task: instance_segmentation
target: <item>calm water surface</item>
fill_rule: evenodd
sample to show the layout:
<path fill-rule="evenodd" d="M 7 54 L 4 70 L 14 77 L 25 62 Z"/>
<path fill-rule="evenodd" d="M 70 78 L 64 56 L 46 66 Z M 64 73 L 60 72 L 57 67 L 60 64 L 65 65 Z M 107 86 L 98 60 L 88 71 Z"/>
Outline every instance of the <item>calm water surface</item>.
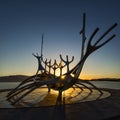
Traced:
<path fill-rule="evenodd" d="M 120 82 L 108 81 L 91 81 L 91 83 L 95 85 L 99 88 L 107 88 L 116 89 L 120 89 Z M 9 89 L 14 88 L 19 84 L 21 83 L 19 82 L 0 82 L 0 89 Z M 88 86 L 89 86 L 89 85 L 88 84 Z"/>

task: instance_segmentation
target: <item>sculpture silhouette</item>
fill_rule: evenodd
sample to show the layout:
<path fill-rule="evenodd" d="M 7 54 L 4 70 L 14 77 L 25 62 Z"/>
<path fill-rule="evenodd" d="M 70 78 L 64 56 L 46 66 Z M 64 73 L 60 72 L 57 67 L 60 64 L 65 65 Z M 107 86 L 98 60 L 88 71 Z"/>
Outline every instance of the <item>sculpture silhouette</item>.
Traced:
<path fill-rule="evenodd" d="M 57 69 L 59 65 L 57 63 L 55 59 L 54 61 L 54 65 L 53 63 L 52 68 L 54 72 L 54 77 L 56 77 L 56 69 Z"/>
<path fill-rule="evenodd" d="M 80 35 L 82 35 L 82 44 L 81 53 L 81 57 L 78 63 L 70 70 L 69 69 L 69 64 L 74 61 L 74 57 L 73 56 L 71 61 L 68 60 L 68 56 L 66 56 L 66 60 L 63 59 L 61 54 L 60 57 L 61 61 L 60 64 L 57 64 L 56 60 L 55 60 L 53 65 L 51 65 L 51 59 L 48 64 L 47 59 L 44 62 L 42 53 L 43 49 L 43 36 L 42 34 L 41 52 L 41 56 L 32 54 L 38 59 L 38 69 L 35 75 L 28 78 L 22 82 L 15 88 L 9 92 L 7 96 L 7 100 L 11 101 L 12 104 L 16 104 L 18 102 L 27 95 L 36 89 L 42 87 L 40 86 L 47 85 L 48 87 L 48 92 L 50 92 L 50 89 L 53 89 L 58 91 L 58 102 L 59 100 L 61 103 L 62 98 L 62 92 L 67 89 L 76 86 L 83 91 L 83 88 L 79 86 L 82 86 L 89 90 L 90 90 L 90 94 L 92 92 L 92 88 L 96 89 L 97 90 L 101 93 L 99 94 L 102 95 L 102 91 L 94 85 L 88 81 L 86 81 L 78 79 L 78 77 L 79 77 L 84 64 L 89 55 L 93 53 L 95 51 L 103 46 L 115 37 L 115 34 L 114 34 L 106 40 L 105 41 L 101 43 L 102 39 L 112 30 L 117 26 L 117 23 L 114 24 L 106 31 L 101 36 L 93 45 L 91 44 L 95 35 L 96 35 L 99 30 L 98 26 L 95 30 L 94 30 L 89 39 L 87 45 L 86 43 L 85 26 L 86 20 L 86 16 L 84 12 L 83 17 L 83 24 L 81 32 L 80 30 Z M 62 69 L 65 67 L 67 67 L 67 72 L 64 74 L 62 74 Z M 59 69 L 60 69 L 60 75 L 58 76 L 56 76 L 56 70 Z M 52 75 L 51 70 L 52 68 L 54 72 Z M 38 72 L 40 69 L 41 73 L 39 75 Z M 64 75 L 64 79 L 60 78 Z M 41 65 L 44 64 L 45 66 L 45 68 Z M 65 64 L 63 65 L 62 66 L 62 61 Z M 93 88 L 89 87 L 87 85 L 93 86 L 91 87 Z M 48 72 L 47 70 L 48 67 Z M 16 96 L 18 97 L 15 97 Z"/>
<path fill-rule="evenodd" d="M 42 65 L 41 63 L 42 57 L 43 56 L 39 56 L 38 52 L 37 55 L 36 55 L 32 53 L 33 56 L 37 58 L 38 62 L 38 69 L 36 73 L 36 75 L 34 79 L 35 82 L 37 75 L 40 70 L 41 74 L 43 71 L 44 70 L 45 70 Z"/>
<path fill-rule="evenodd" d="M 69 71 L 69 65 L 72 61 L 73 63 L 74 57 L 75 56 L 73 56 L 71 61 L 68 60 L 68 54 L 66 57 L 66 62 L 62 57 L 62 55 L 60 55 L 61 62 L 62 61 L 63 61 L 67 67 L 67 74 Z"/>

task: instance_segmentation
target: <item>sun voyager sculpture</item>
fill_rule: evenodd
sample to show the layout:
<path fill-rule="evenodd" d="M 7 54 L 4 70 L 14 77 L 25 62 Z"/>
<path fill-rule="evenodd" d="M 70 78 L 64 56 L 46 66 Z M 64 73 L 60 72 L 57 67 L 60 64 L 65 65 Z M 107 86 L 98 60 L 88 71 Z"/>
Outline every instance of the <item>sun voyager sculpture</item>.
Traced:
<path fill-rule="evenodd" d="M 53 64 L 52 64 L 50 59 L 49 62 L 46 58 L 44 61 L 43 54 L 43 34 L 42 36 L 41 51 L 41 55 L 37 54 L 33 54 L 33 56 L 37 58 L 38 62 L 38 69 L 35 75 L 28 78 L 21 82 L 17 87 L 10 91 L 7 95 L 7 100 L 9 100 L 13 105 L 17 103 L 26 96 L 38 88 L 43 87 L 41 86 L 47 85 L 48 91 L 49 93 L 51 90 L 52 89 L 58 91 L 58 100 L 61 101 L 62 101 L 62 92 L 66 90 L 75 86 L 82 90 L 82 87 L 83 87 L 89 90 L 92 92 L 92 88 L 93 89 L 97 90 L 100 94 L 101 95 L 103 94 L 102 90 L 101 90 L 91 83 L 91 82 L 78 79 L 78 77 L 79 77 L 84 64 L 89 55 L 91 54 L 106 44 L 115 37 L 115 34 L 114 34 L 110 37 L 104 41 L 102 43 L 103 38 L 117 26 L 117 23 L 114 24 L 109 28 L 93 43 L 92 42 L 99 29 L 98 27 L 93 31 L 89 39 L 87 41 L 86 36 L 85 28 L 86 24 L 86 15 L 84 12 L 83 17 L 83 23 L 82 28 L 80 32 L 81 37 L 82 35 L 82 40 L 81 57 L 78 63 L 70 70 L 69 67 L 70 63 L 72 63 L 74 59 L 74 56 L 73 56 L 70 61 L 69 58 L 66 54 L 66 59 L 63 59 L 62 55 L 60 55 L 60 59 L 61 61 L 59 64 L 55 59 Z M 59 68 L 60 73 L 58 77 L 56 74 L 56 70 L 58 70 Z M 63 74 L 62 72 L 65 67 L 67 72 Z M 88 85 L 90 86 L 92 87 L 88 87 Z M 83 86 L 81 87 L 79 85 Z M 53 72 L 50 71 L 52 70 Z"/>

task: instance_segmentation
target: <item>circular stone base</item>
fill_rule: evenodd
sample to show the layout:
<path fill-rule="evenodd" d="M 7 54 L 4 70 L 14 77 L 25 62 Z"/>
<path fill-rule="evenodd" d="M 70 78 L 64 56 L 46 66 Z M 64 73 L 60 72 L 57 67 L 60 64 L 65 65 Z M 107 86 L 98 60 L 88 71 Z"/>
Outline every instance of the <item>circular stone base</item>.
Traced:
<path fill-rule="evenodd" d="M 110 93 L 102 90 L 102 95 L 98 90 L 92 89 L 90 90 L 85 88 L 79 89 L 81 88 L 70 88 L 62 93 L 62 101 L 58 101 L 58 91 L 51 90 L 50 94 L 49 92 L 48 94 L 48 89 L 46 88 L 39 88 L 33 91 L 33 92 L 26 96 L 24 98 L 14 105 L 10 105 L 12 104 L 8 101 L 6 101 L 6 96 L 9 91 L 7 92 L 0 92 L 0 108 L 12 108 L 29 107 L 33 107 L 48 106 L 55 105 L 59 103 L 60 104 L 68 104 L 84 102 L 88 101 L 92 101 L 105 98 L 110 96 Z M 16 95 L 15 97 L 17 97 Z"/>

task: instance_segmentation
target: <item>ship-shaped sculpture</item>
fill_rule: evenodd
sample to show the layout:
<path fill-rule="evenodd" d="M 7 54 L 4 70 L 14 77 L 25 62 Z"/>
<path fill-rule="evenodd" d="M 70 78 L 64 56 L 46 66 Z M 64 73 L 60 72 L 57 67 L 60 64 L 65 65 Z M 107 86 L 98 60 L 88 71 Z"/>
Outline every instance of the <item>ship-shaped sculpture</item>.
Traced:
<path fill-rule="evenodd" d="M 15 88 L 9 92 L 7 96 L 7 100 L 11 101 L 12 104 L 16 104 L 18 102 L 26 96 L 32 92 L 36 89 L 42 87 L 43 85 L 47 85 L 48 89 L 48 91 L 49 93 L 51 89 L 57 90 L 58 92 L 58 100 L 61 101 L 62 99 L 62 92 L 74 86 L 79 87 L 77 88 L 81 89 L 83 88 L 78 85 L 80 85 L 84 87 L 92 92 L 92 90 L 93 88 L 97 90 L 100 94 L 101 95 L 103 94 L 101 90 L 94 85 L 88 81 L 86 81 L 78 79 L 82 70 L 84 64 L 89 55 L 96 51 L 96 50 L 100 48 L 106 44 L 115 37 L 115 34 L 114 34 L 110 37 L 104 41 L 102 43 L 103 38 L 105 38 L 107 34 L 117 26 L 117 23 L 114 24 L 101 35 L 96 41 L 97 42 L 92 43 L 95 36 L 99 30 L 98 26 L 93 32 L 88 40 L 87 41 L 85 27 L 86 25 L 86 15 L 84 12 L 83 17 L 83 24 L 80 34 L 82 37 L 82 43 L 81 54 L 79 62 L 70 70 L 69 66 L 74 60 L 74 56 L 73 56 L 70 61 L 68 55 L 66 55 L 66 59 L 63 59 L 62 55 L 60 55 L 60 60 L 59 64 L 55 59 L 53 65 L 50 59 L 49 62 L 46 58 L 44 61 L 43 48 L 43 34 L 42 37 L 41 50 L 41 54 L 33 54 L 33 56 L 37 58 L 38 62 L 38 69 L 35 75 L 30 77 L 23 81 Z M 58 70 L 59 68 L 60 73 L 58 77 L 56 74 L 56 70 Z M 64 68 L 66 68 L 67 73 L 62 73 Z M 88 85 L 90 86 L 92 87 L 88 87 Z M 53 73 L 51 71 L 52 69 Z"/>

